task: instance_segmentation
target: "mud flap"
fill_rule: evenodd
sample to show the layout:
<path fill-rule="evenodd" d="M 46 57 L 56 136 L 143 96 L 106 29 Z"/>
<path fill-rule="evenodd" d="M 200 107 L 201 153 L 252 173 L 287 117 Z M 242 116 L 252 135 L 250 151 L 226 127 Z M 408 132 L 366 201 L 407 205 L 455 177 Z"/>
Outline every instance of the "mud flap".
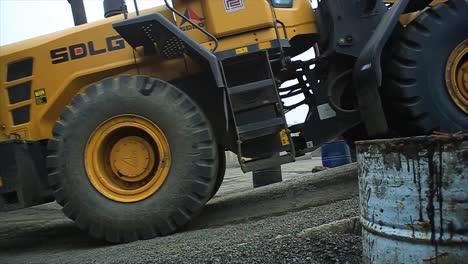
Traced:
<path fill-rule="evenodd" d="M 10 211 L 37 205 L 48 202 L 53 201 L 52 192 L 47 183 L 47 175 L 45 157 L 41 143 L 21 140 L 8 140 L 0 143 L 0 211 Z"/>

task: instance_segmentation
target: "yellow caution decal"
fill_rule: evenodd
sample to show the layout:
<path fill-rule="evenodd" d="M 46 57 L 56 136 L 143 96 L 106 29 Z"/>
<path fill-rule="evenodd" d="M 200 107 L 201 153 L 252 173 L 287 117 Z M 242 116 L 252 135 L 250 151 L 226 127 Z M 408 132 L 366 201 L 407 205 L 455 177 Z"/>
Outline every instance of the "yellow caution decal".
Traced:
<path fill-rule="evenodd" d="M 271 42 L 268 41 L 268 42 L 259 43 L 258 46 L 260 50 L 263 50 L 272 48 L 272 46 Z"/>
<path fill-rule="evenodd" d="M 238 55 L 248 53 L 249 51 L 248 47 L 241 47 L 243 48 L 239 48 L 235 50 L 235 53 Z"/>
<path fill-rule="evenodd" d="M 280 131 L 280 136 L 282 145 L 285 146 L 290 144 L 289 138 L 285 129 L 284 129 Z"/>

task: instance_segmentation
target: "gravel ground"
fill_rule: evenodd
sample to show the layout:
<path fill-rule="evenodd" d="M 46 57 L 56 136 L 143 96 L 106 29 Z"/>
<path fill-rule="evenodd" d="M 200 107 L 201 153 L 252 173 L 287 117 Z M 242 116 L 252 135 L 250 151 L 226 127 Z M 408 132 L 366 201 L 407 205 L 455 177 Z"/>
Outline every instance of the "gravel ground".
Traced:
<path fill-rule="evenodd" d="M 234 169 L 228 171 L 229 181 L 220 189 L 220 194 L 209 203 L 202 214 L 183 230 L 170 236 L 126 244 L 116 245 L 94 240 L 75 226 L 73 222 L 63 216 L 61 209 L 56 203 L 0 214 L 0 264 L 17 263 L 169 263 L 340 263 L 360 263 L 362 251 L 360 237 L 352 231 L 346 231 L 325 227 L 336 221 L 359 216 L 358 208 L 357 167 L 353 164 L 313 174 L 309 170 L 317 163 L 312 160 L 298 162 L 284 173 L 286 181 L 254 190 L 250 187 L 243 174 Z"/>
<path fill-rule="evenodd" d="M 358 202 L 356 197 L 352 199 L 287 214 L 235 225 L 230 225 L 214 228 L 186 231 L 167 237 L 121 245 L 111 245 L 89 239 L 78 231 L 71 222 L 62 223 L 59 227 L 44 232 L 53 232 L 56 236 L 54 241 L 42 240 L 40 245 L 33 243 L 24 243 L 24 238 L 18 237 L 0 241 L 0 263 L 360 263 L 362 249 L 359 236 L 351 234 L 336 234 L 328 232 L 308 237 L 299 237 L 298 234 L 305 229 L 358 215 Z M 41 241 L 41 233 L 36 233 L 36 239 Z"/>
<path fill-rule="evenodd" d="M 227 167 L 225 177 L 223 183 L 220 188 L 215 197 L 219 197 L 244 191 L 253 189 L 252 172 L 244 173 L 241 171 L 240 167 Z M 322 162 L 320 157 L 315 157 L 305 156 L 295 162 L 282 165 L 282 177 L 283 181 L 285 181 L 303 176 L 308 174 L 317 166 L 321 166 Z"/>

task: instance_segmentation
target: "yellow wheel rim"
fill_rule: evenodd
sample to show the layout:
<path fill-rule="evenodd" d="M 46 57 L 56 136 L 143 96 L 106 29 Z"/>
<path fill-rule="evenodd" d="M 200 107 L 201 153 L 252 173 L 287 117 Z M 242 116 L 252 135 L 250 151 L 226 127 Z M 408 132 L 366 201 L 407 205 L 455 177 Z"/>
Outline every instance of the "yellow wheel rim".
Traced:
<path fill-rule="evenodd" d="M 150 121 L 142 117 L 134 115 L 125 115 L 112 118 L 101 124 L 90 137 L 85 150 L 85 165 L 87 174 L 93 186 L 104 196 L 117 202 L 137 202 L 147 198 L 159 190 L 168 176 L 171 163 L 171 155 L 168 141 L 159 127 Z"/>
<path fill-rule="evenodd" d="M 448 60 L 446 67 L 445 77 L 446 81 L 447 89 L 452 99 L 457 106 L 463 111 L 468 114 L 468 39 L 457 46 L 451 54 Z"/>

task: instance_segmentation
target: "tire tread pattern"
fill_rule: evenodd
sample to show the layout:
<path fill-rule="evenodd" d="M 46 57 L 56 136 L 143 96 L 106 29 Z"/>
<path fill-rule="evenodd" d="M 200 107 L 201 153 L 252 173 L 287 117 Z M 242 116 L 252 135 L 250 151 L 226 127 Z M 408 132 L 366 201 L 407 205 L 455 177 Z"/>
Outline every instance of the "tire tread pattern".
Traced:
<path fill-rule="evenodd" d="M 418 81 L 418 70 L 426 65 L 421 65 L 419 58 L 424 55 L 423 43 L 430 41 L 433 33 L 433 28 L 440 28 L 444 23 L 445 17 L 463 12 L 457 9 L 461 7 L 458 5 L 465 0 L 452 0 L 427 9 L 406 27 L 398 38 L 391 44 L 391 58 L 384 64 L 384 77 L 382 93 L 382 98 L 387 114 L 387 118 L 391 127 L 397 130 L 398 134 L 403 135 L 412 135 L 427 134 L 440 128 L 428 112 L 428 106 L 421 91 L 422 84 Z"/>
<path fill-rule="evenodd" d="M 215 177 L 209 177 L 216 173 L 212 172 L 217 168 L 217 146 L 209 123 L 202 112 L 189 97 L 182 92 L 169 84 L 161 85 L 161 81 L 144 76 L 121 76 L 105 79 L 97 84 L 91 85 L 84 93 L 78 94 L 72 99 L 71 104 L 64 109 L 52 132 L 53 136 L 48 145 L 47 165 L 49 178 L 56 201 L 63 206 L 63 213 L 75 222 L 79 228 L 86 231 L 93 237 L 115 243 L 129 242 L 141 239 L 149 239 L 157 236 L 171 234 L 191 220 L 199 212 L 210 197 L 211 192 L 214 187 Z M 190 191 L 184 190 L 179 199 L 186 201 L 178 207 L 165 219 L 158 217 L 154 219 L 135 220 L 136 227 L 132 230 L 115 228 L 111 225 L 104 224 L 102 219 L 96 219 L 80 205 L 79 198 L 74 196 L 73 192 L 66 182 L 68 178 L 64 174 L 64 168 L 67 162 L 62 160 L 65 142 L 69 133 L 74 129 L 68 125 L 74 118 L 82 113 L 80 109 L 87 105 L 95 103 L 94 99 L 113 93 L 125 94 L 127 87 L 140 87 L 139 92 L 144 96 L 157 96 L 166 98 L 179 108 L 184 113 L 184 117 L 191 122 L 193 132 L 191 136 L 200 156 L 199 162 L 193 162 L 194 169 L 190 180 Z"/>

